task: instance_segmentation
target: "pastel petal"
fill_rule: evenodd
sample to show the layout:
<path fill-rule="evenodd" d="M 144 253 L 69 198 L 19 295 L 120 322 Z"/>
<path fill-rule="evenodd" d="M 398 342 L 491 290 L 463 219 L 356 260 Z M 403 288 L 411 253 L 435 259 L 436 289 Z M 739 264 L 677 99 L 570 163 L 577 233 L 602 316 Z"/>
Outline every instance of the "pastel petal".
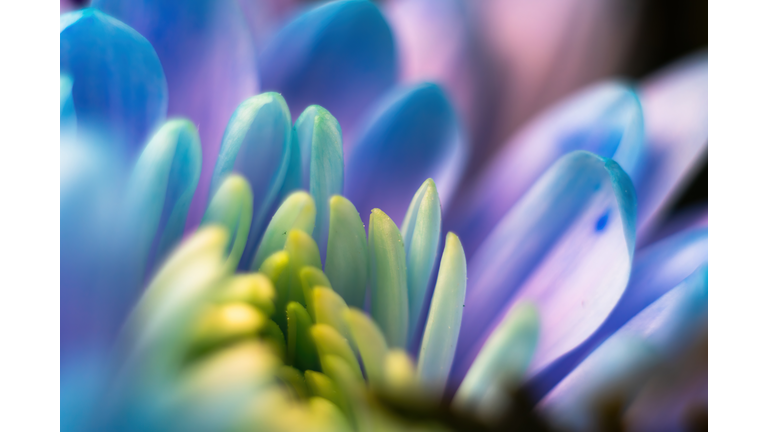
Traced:
<path fill-rule="evenodd" d="M 276 291 L 274 320 L 278 325 L 283 333 L 287 333 L 287 318 L 284 312 L 289 302 L 289 268 L 290 256 L 288 252 L 284 251 L 280 251 L 275 253 L 266 259 L 259 268 L 259 272 L 268 277 L 272 283 Z"/>
<path fill-rule="evenodd" d="M 68 74 L 61 74 L 60 77 L 60 133 L 64 136 L 75 136 L 77 120 L 72 95 L 73 80 Z"/>
<path fill-rule="evenodd" d="M 333 288 L 345 301 L 350 306 L 362 308 L 364 300 L 368 275 L 368 255 L 365 229 L 359 214 L 352 203 L 342 196 L 336 195 L 330 198 L 330 213 L 329 234 L 325 265 L 325 273 Z"/>
<path fill-rule="evenodd" d="M 136 247 L 125 251 L 126 257 L 135 252 L 135 272 L 140 278 L 146 265 L 147 271 L 152 271 L 156 262 L 161 262 L 181 238 L 190 204 L 200 176 L 201 164 L 201 153 L 200 142 L 196 127 L 186 119 L 168 120 L 153 136 L 142 152 L 133 170 L 127 192 L 127 219 L 129 242 Z"/>
<path fill-rule="evenodd" d="M 294 229 L 289 231 L 285 245 L 285 251 L 289 253 L 290 259 L 288 271 L 289 296 L 292 301 L 297 301 L 303 305 L 307 304 L 304 296 L 302 282 L 300 275 L 303 270 L 308 266 L 314 267 L 320 270 L 321 266 L 319 251 L 313 239 L 308 234 L 300 230 Z"/>
<path fill-rule="evenodd" d="M 343 312 L 343 317 L 346 322 L 355 343 L 360 353 L 367 378 L 372 386 L 381 388 L 384 383 L 384 362 L 388 349 L 384 336 L 376 324 L 372 321 L 370 317 L 360 310 L 355 308 L 350 308 Z"/>
<path fill-rule="evenodd" d="M 361 113 L 395 83 L 397 71 L 394 44 L 391 32 L 379 9 L 372 2 L 357 0 L 333 2 L 314 8 L 294 19 L 276 34 L 259 59 L 259 68 L 263 89 L 282 93 L 294 113 L 302 112 L 309 105 L 320 104 L 335 115 L 347 135 L 355 129 Z"/>
<path fill-rule="evenodd" d="M 262 236 L 266 219 L 276 200 L 284 179 L 289 159 L 291 132 L 290 114 L 283 98 L 277 93 L 264 93 L 247 99 L 235 110 L 225 132 L 218 158 L 211 182 L 211 190 L 217 190 L 220 184 L 229 173 L 233 171 L 240 173 L 248 180 L 253 191 L 254 203 L 253 217 L 248 239 L 240 265 L 241 269 L 247 268 L 253 261 L 259 241 Z"/>
<path fill-rule="evenodd" d="M 221 302 L 242 302 L 250 304 L 260 309 L 267 317 L 271 317 L 274 313 L 274 302 L 276 295 L 275 289 L 272 283 L 265 275 L 257 273 L 252 273 L 248 274 L 239 274 L 232 277 L 220 288 L 217 298 Z"/>
<path fill-rule="evenodd" d="M 439 198 L 435 184 L 432 179 L 427 179 L 418 190 L 412 200 L 404 219 L 401 230 L 406 254 L 406 261 L 408 285 L 409 325 L 408 339 L 410 343 L 414 339 L 419 324 L 427 289 L 436 259 L 441 230 L 441 211 Z"/>
<path fill-rule="evenodd" d="M 350 343 L 350 346 L 354 347 L 354 340 L 348 327 L 343 317 L 345 312 L 348 308 L 341 297 L 328 287 L 317 286 L 312 289 L 313 307 L 315 310 L 314 317 L 316 324 L 326 324 L 332 327 Z"/>
<path fill-rule="evenodd" d="M 201 226 L 216 224 L 226 227 L 230 236 L 230 242 L 227 250 L 229 254 L 227 260 L 227 266 L 234 270 L 240 261 L 250 230 L 253 208 L 253 198 L 250 186 L 245 178 L 237 174 L 230 174 L 224 181 L 215 193 L 203 218 Z"/>
<path fill-rule="evenodd" d="M 534 401 L 542 398 L 601 344 L 642 310 L 678 285 L 708 260 L 708 230 L 704 228 L 690 230 L 671 237 L 638 252 L 633 264 L 632 276 L 620 300 L 605 320 L 593 334 L 572 350 L 558 359 L 531 379 L 527 386 Z"/>
<path fill-rule="evenodd" d="M 638 242 L 638 247 L 642 248 L 657 242 L 661 240 L 687 230 L 699 228 L 708 228 L 708 207 L 707 203 L 700 203 L 691 205 L 668 216 L 662 224 L 654 224 L 655 226 L 650 232 L 643 237 L 643 243 Z"/>
<path fill-rule="evenodd" d="M 95 9 L 88 8 L 78 11 L 67 13 L 61 16 L 60 43 L 60 71 L 70 76 L 73 82 L 72 97 L 77 117 L 78 127 L 100 135 L 108 145 L 114 146 L 129 157 L 135 156 L 141 149 L 152 131 L 164 120 L 168 106 L 168 90 L 163 68 L 150 42 L 132 28 L 122 22 Z"/>
<path fill-rule="evenodd" d="M 312 233 L 315 226 L 315 217 L 316 213 L 314 201 L 310 195 L 305 192 L 300 191 L 293 193 L 285 199 L 275 213 L 265 231 L 251 265 L 251 269 L 255 269 L 259 268 L 265 259 L 276 251 L 283 249 L 287 238 L 287 232 L 293 229 L 302 230 L 308 234 Z"/>
<path fill-rule="evenodd" d="M 584 151 L 577 151 L 564 156 L 547 171 L 497 226 L 469 263 L 464 325 L 461 329 L 453 373 L 456 380 L 463 377 L 488 335 L 515 302 L 527 299 L 537 305 L 541 317 L 541 334 L 539 344 L 531 364 L 532 373 L 537 372 L 588 338 L 608 315 L 620 298 L 628 282 L 635 241 L 636 200 L 631 180 L 616 162 Z M 611 268 L 606 273 L 594 269 Z"/>
<path fill-rule="evenodd" d="M 559 158 L 571 151 L 584 150 L 615 160 L 633 181 L 637 179 L 643 154 L 643 118 L 641 105 L 635 92 L 626 85 L 618 82 L 603 82 L 589 87 L 564 100 L 535 118 L 506 142 L 476 181 L 448 209 L 447 228 L 456 232 L 463 241 L 467 255 L 471 260 L 480 245 L 503 217 L 534 184 L 541 175 Z"/>
<path fill-rule="evenodd" d="M 441 260 L 440 267 L 421 346 L 418 362 L 418 376 L 422 384 L 437 395 L 441 395 L 445 389 L 453 361 L 462 320 L 466 288 L 467 275 L 466 260 L 461 243 L 457 236 L 451 232 L 446 237 L 445 246 Z"/>
<path fill-rule="evenodd" d="M 304 297 L 307 302 L 307 310 L 312 318 L 313 322 L 315 321 L 315 307 L 314 307 L 312 291 L 317 286 L 330 288 L 331 286 L 330 282 L 321 269 L 310 266 L 306 266 L 300 270 L 299 275 L 300 280 Z"/>
<path fill-rule="evenodd" d="M 362 379 L 362 373 L 354 353 L 347 340 L 342 336 L 332 327 L 326 324 L 314 324 L 310 330 L 312 336 L 318 349 L 321 360 L 327 356 L 337 356 L 344 360 L 347 365 L 359 379 Z M 329 373 L 325 369 L 325 365 L 323 365 L 324 372 Z"/>
<path fill-rule="evenodd" d="M 242 101 L 259 92 L 256 54 L 248 27 L 236 0 L 200 0 L 193 2 L 180 2 L 173 0 L 94 0 L 93 5 L 128 24 L 146 38 L 155 49 L 168 79 L 168 115 L 187 117 L 199 128 L 203 152 L 202 181 L 194 197 L 187 228 L 193 230 L 199 223 L 211 196 L 219 185 L 210 183 L 224 133 L 231 115 Z M 259 202 L 258 187 L 249 177 L 257 202 Z M 137 63 L 132 61 L 126 70 L 133 70 Z"/>
<path fill-rule="evenodd" d="M 314 340 L 311 336 L 310 329 L 312 326 L 312 322 L 305 308 L 297 302 L 290 302 L 287 307 L 287 324 L 288 328 L 287 359 L 288 364 L 294 365 L 298 369 L 307 371 L 312 370 L 319 371 L 320 367 L 319 359 Z"/>
<path fill-rule="evenodd" d="M 305 373 L 305 380 L 310 391 L 313 395 L 324 398 L 332 402 L 338 406 L 341 407 L 340 395 L 333 381 L 326 375 L 320 372 L 316 372 L 308 369 Z"/>
<path fill-rule="evenodd" d="M 394 89 L 378 102 L 361 133 L 350 155 L 345 183 L 345 194 L 364 215 L 375 207 L 381 208 L 397 222 L 402 222 L 409 204 L 406 198 L 419 188 L 425 178 L 434 178 L 437 189 L 444 205 L 448 205 L 463 170 L 466 149 L 463 134 L 451 105 L 443 91 L 436 85 L 429 83 Z"/>
<path fill-rule="evenodd" d="M 408 303 L 407 278 L 404 247 L 400 233 L 396 225 L 385 213 L 378 209 L 374 209 L 370 214 L 368 244 L 370 260 L 371 308 L 371 315 L 382 330 L 390 347 L 405 347 L 408 328 Z"/>
<path fill-rule="evenodd" d="M 664 214 L 674 197 L 695 172 L 706 152 L 708 137 L 708 57 L 706 52 L 690 56 L 662 70 L 643 82 L 639 92 L 646 121 L 648 160 L 646 170 L 638 187 L 639 225 L 639 236 L 644 238 Z"/>

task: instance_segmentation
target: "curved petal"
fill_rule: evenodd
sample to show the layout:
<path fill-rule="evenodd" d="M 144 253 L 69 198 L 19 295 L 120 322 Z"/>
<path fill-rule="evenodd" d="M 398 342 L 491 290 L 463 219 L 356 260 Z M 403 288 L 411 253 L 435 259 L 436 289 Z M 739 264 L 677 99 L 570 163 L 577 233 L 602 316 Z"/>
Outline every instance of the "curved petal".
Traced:
<path fill-rule="evenodd" d="M 312 104 L 322 105 L 336 116 L 347 137 L 355 129 L 360 113 L 394 84 L 396 77 L 396 64 L 394 44 L 391 32 L 379 9 L 371 2 L 360 0 L 346 0 L 333 2 L 313 9 L 299 16 L 278 32 L 259 58 L 259 68 L 263 89 L 276 91 L 283 95 L 294 113 L 299 113 Z"/>
<path fill-rule="evenodd" d="M 284 180 L 290 155 L 291 127 L 290 114 L 283 98 L 275 93 L 265 93 L 246 99 L 233 114 L 225 132 L 216 166 L 211 181 L 211 190 L 216 190 L 230 172 L 238 172 L 247 179 L 253 191 L 254 211 L 249 235 L 240 265 L 242 269 L 247 268 L 253 260 L 270 211 L 275 203 Z"/>
<path fill-rule="evenodd" d="M 133 157 L 141 150 L 149 135 L 164 120 L 168 107 L 168 89 L 163 68 L 151 43 L 131 27 L 95 9 L 88 8 L 61 15 L 60 46 L 60 71 L 70 76 L 73 82 L 72 95 L 79 128 L 101 135 L 105 143 L 117 147 L 129 157 Z"/>
<path fill-rule="evenodd" d="M 227 228 L 230 240 L 226 251 L 228 251 L 227 266 L 232 270 L 236 269 L 242 255 L 249 233 L 253 209 L 253 199 L 251 189 L 247 181 L 243 177 L 236 174 L 232 174 L 226 178 L 214 195 L 200 225 L 217 224 Z"/>
<path fill-rule="evenodd" d="M 540 399 L 563 379 L 602 343 L 642 310 L 679 284 L 708 260 L 708 230 L 704 228 L 690 230 L 671 237 L 638 252 L 633 264 L 632 276 L 621 298 L 606 319 L 594 333 L 575 348 L 555 361 L 531 379 L 527 386 L 534 400 Z"/>
<path fill-rule="evenodd" d="M 495 226 L 537 180 L 558 158 L 573 150 L 585 150 L 601 156 L 614 159 L 634 182 L 640 169 L 643 141 L 643 118 L 640 103 L 634 91 L 626 85 L 618 82 L 603 82 L 589 87 L 568 98 L 537 117 L 508 141 L 474 184 L 448 208 L 446 227 L 456 232 L 463 240 L 469 259 Z"/>
<path fill-rule="evenodd" d="M 352 307 L 363 308 L 369 269 L 368 254 L 365 229 L 359 214 L 353 205 L 346 198 L 337 195 L 330 198 L 330 214 L 329 235 L 325 266 L 325 272 L 334 290 Z"/>
<path fill-rule="evenodd" d="M 353 149 L 347 168 L 344 193 L 363 215 L 376 207 L 381 208 L 397 223 L 403 220 L 409 204 L 408 196 L 412 196 L 426 178 L 434 178 L 443 205 L 447 206 L 463 170 L 466 149 L 463 134 L 453 110 L 443 91 L 436 85 L 427 83 L 394 90 L 379 102 Z"/>
<path fill-rule="evenodd" d="M 181 2 L 173 0 L 94 0 L 93 5 L 128 24 L 149 40 L 156 51 L 168 80 L 168 114 L 188 117 L 199 129 L 203 152 L 202 181 L 194 197 L 187 228 L 195 228 L 203 216 L 210 194 L 209 183 L 227 124 L 232 113 L 242 101 L 258 92 L 258 78 L 254 48 L 246 22 L 235 0 L 203 0 L 191 2 Z M 134 62 L 128 70 L 137 67 Z"/>
<path fill-rule="evenodd" d="M 315 226 L 315 217 L 316 213 L 314 201 L 310 195 L 300 190 L 288 196 L 275 213 L 266 229 L 250 267 L 254 270 L 258 269 L 267 257 L 284 248 L 287 237 L 287 232 L 293 229 L 299 229 L 311 235 Z"/>
<path fill-rule="evenodd" d="M 670 66 L 643 82 L 639 92 L 646 121 L 647 165 L 638 185 L 638 199 L 639 237 L 647 236 L 663 215 L 670 201 L 695 171 L 706 151 L 708 138 L 708 58 L 705 52 L 688 57 Z"/>
<path fill-rule="evenodd" d="M 463 377 L 485 340 L 515 302 L 530 300 L 539 308 L 541 319 L 540 340 L 530 368 L 535 373 L 563 354 L 574 348 L 595 331 L 617 303 L 628 282 L 634 252 L 636 201 L 633 186 L 628 176 L 615 162 L 584 151 L 576 151 L 563 157 L 547 171 L 497 226 L 469 263 L 469 275 L 464 325 L 461 331 L 453 373 L 455 380 Z"/>

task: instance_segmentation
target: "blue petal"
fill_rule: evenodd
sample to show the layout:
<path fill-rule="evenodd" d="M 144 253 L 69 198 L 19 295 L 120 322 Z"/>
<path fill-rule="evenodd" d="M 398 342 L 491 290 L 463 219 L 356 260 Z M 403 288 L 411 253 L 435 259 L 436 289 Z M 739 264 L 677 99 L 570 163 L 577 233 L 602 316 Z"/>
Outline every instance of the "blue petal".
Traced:
<path fill-rule="evenodd" d="M 460 336 L 453 376 L 458 380 L 464 375 L 488 336 L 514 303 L 524 300 L 531 300 L 540 311 L 541 321 L 540 341 L 531 364 L 534 373 L 579 344 L 597 329 L 619 300 L 628 282 L 634 249 L 636 202 L 633 186 L 628 176 L 615 162 L 584 151 L 576 151 L 563 157 L 548 170 L 497 226 L 469 263 L 467 296 L 464 323 Z"/>
<path fill-rule="evenodd" d="M 168 79 L 168 115 L 187 117 L 198 127 L 201 140 L 203 159 L 200 186 L 195 194 L 186 227 L 196 227 L 204 214 L 209 196 L 216 191 L 209 191 L 210 181 L 225 129 L 231 115 L 240 103 L 259 91 L 255 51 L 247 25 L 236 0 L 202 0 L 188 1 L 166 0 L 94 0 L 93 5 L 130 25 L 150 42 L 155 49 Z"/>
<path fill-rule="evenodd" d="M 375 207 L 380 208 L 397 223 L 402 222 L 409 204 L 409 199 L 427 178 L 433 178 L 444 207 L 449 202 L 463 170 L 466 152 L 463 133 L 459 125 L 454 111 L 442 90 L 436 85 L 427 83 L 394 90 L 379 102 L 353 150 L 347 168 L 347 177 L 345 183 L 345 194 L 362 214 L 367 214 Z"/>
<path fill-rule="evenodd" d="M 395 83 L 397 70 L 393 38 L 390 29 L 378 8 L 371 2 L 359 0 L 333 2 L 308 11 L 292 21 L 277 34 L 259 58 L 259 68 L 263 89 L 276 91 L 283 95 L 294 113 L 301 113 L 308 105 L 317 104 L 329 110 L 338 120 L 347 136 L 352 132 L 362 112 Z"/>
<path fill-rule="evenodd" d="M 72 93 L 79 128 L 103 135 L 104 142 L 117 147 L 130 156 L 136 155 L 141 149 L 149 135 L 165 117 L 168 105 L 168 90 L 164 73 L 157 55 L 149 42 L 129 26 L 97 10 L 90 8 L 75 12 L 71 12 L 61 16 L 60 47 L 60 71 L 70 75 L 74 83 Z"/>
<path fill-rule="evenodd" d="M 480 245 L 495 226 L 536 181 L 558 158 L 571 151 L 584 150 L 615 160 L 634 182 L 640 169 L 643 141 L 643 121 L 641 105 L 635 92 L 625 84 L 614 82 L 606 82 L 592 86 L 561 102 L 533 120 L 507 142 L 480 177 L 448 209 L 446 228 L 455 231 L 464 242 L 467 255 L 470 259 Z"/>
<path fill-rule="evenodd" d="M 555 361 L 548 367 L 535 376 L 527 385 L 533 398 L 537 400 L 545 395 L 604 341 L 642 310 L 680 283 L 708 260 L 708 230 L 704 228 L 691 230 L 678 234 L 639 252 L 633 263 L 632 276 L 622 297 L 611 313 L 595 332 L 577 347 Z"/>
<path fill-rule="evenodd" d="M 72 90 L 73 82 L 70 76 L 63 74 L 60 77 L 60 87 L 61 91 L 60 96 L 60 134 L 63 136 L 74 137 L 76 130 L 76 124 L 77 120 L 74 105 L 72 98 Z"/>
<path fill-rule="evenodd" d="M 248 181 L 253 191 L 253 216 L 247 242 L 241 260 L 240 268 L 249 268 L 252 261 L 268 218 L 268 213 L 276 203 L 288 166 L 290 156 L 291 124 L 290 114 L 284 100 L 279 94 L 268 92 L 250 98 L 241 104 L 233 114 L 225 132 L 219 155 L 211 182 L 211 191 L 216 191 L 227 175 L 233 171 L 242 174 Z"/>

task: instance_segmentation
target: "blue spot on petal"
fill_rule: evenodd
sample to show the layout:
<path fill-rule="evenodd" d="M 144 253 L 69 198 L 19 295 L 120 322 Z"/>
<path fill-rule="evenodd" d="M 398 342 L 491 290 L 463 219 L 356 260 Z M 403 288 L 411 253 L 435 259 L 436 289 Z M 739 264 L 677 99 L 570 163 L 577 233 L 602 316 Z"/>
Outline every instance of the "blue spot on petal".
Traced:
<path fill-rule="evenodd" d="M 603 231 L 606 226 L 608 222 L 610 213 L 610 209 L 608 209 L 597 221 L 595 227 L 595 231 L 598 232 Z"/>

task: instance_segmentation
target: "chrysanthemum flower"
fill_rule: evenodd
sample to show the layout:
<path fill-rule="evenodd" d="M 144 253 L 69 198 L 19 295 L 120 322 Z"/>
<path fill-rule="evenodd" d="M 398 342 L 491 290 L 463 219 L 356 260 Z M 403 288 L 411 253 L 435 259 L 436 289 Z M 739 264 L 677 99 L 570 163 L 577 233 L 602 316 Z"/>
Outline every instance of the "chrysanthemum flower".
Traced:
<path fill-rule="evenodd" d="M 664 210 L 707 145 L 707 56 L 693 55 L 639 84 L 613 80 L 593 84 L 557 102 L 515 133 L 473 177 L 467 175 L 469 156 L 493 150 L 474 144 L 483 125 L 477 111 L 483 100 L 479 75 L 466 63 L 471 31 L 457 2 L 393 1 L 384 14 L 374 4 L 359 0 L 333 2 L 303 12 L 283 25 L 259 30 L 234 1 L 198 2 L 95 0 L 94 7 L 61 15 L 61 422 L 64 430 L 505 430 L 591 430 L 624 421 L 637 429 L 678 428 L 686 410 L 706 402 L 706 370 L 697 351 L 707 338 L 707 210 L 665 225 Z M 421 34 L 447 34 L 459 22 L 457 38 L 424 62 L 417 56 L 440 44 Z M 404 62 L 406 72 L 398 82 L 398 61 Z"/>

